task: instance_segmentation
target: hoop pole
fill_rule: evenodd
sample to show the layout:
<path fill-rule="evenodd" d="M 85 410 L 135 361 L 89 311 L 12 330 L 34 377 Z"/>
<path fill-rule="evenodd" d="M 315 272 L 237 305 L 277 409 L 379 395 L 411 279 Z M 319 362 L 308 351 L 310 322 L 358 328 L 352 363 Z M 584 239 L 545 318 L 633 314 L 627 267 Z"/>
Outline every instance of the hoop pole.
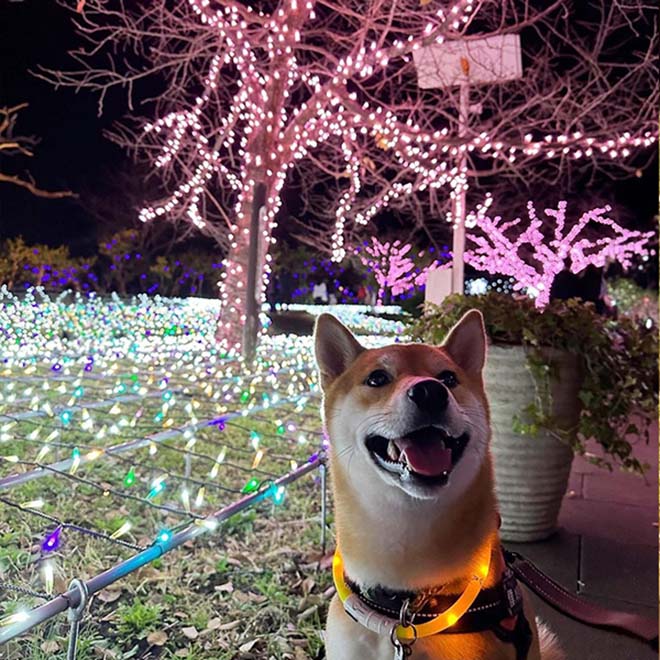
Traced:
<path fill-rule="evenodd" d="M 212 514 L 200 524 L 191 524 L 165 541 L 159 539 L 150 547 L 87 581 L 85 585 L 89 597 L 111 584 L 200 535 L 209 531 L 219 523 L 259 502 L 270 494 L 274 488 L 292 483 L 320 466 L 324 458 L 323 454 L 317 454 L 312 456 L 306 464 L 270 483 L 266 488 L 246 496 Z M 0 628 L 0 645 L 29 631 L 38 625 L 64 611 L 77 608 L 81 602 L 81 590 L 76 586 L 48 602 L 28 612 L 24 618 Z"/>

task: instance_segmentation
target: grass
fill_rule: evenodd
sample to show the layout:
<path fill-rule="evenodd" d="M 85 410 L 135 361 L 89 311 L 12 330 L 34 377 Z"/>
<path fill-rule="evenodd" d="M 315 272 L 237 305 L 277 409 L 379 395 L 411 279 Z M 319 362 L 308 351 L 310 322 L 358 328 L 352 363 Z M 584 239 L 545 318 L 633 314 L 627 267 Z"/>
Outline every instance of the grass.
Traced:
<path fill-rule="evenodd" d="M 260 364 L 259 373 L 244 377 L 240 366 L 215 356 L 206 346 L 178 352 L 174 344 L 136 353 L 115 352 L 112 344 L 95 357 L 94 370 L 85 372 L 86 353 L 66 361 L 51 355 L 10 359 L 0 366 L 0 457 L 17 457 L 19 463 L 0 461 L 0 476 L 34 469 L 37 465 L 66 459 L 173 429 L 183 431 L 155 445 L 114 455 L 103 454 L 73 471 L 66 467 L 0 493 L 6 500 L 0 522 L 0 580 L 36 592 L 63 593 L 73 577 L 89 579 L 137 552 L 104 538 L 131 524 L 120 539 L 136 547 L 148 547 L 162 529 L 176 531 L 242 497 L 241 490 L 250 477 L 266 481 L 290 471 L 292 460 L 301 465 L 320 444 L 318 400 L 310 391 L 309 359 L 300 362 L 299 350 L 279 349 Z M 318 570 L 320 531 L 320 495 L 317 475 L 311 474 L 288 487 L 285 502 L 276 507 L 270 499 L 227 520 L 216 529 L 124 578 L 92 597 L 80 629 L 78 660 L 96 659 L 161 658 L 217 659 L 250 658 L 299 659 L 316 657 L 322 645 L 320 632 L 331 580 L 329 572 Z M 68 624 L 63 614 L 1 647 L 4 660 L 63 660 L 66 656 Z M 42 604 L 42 599 L 10 592 L 0 605 L 0 618 Z M 193 432 L 184 428 L 195 421 L 210 420 L 268 402 L 270 408 L 226 421 L 224 428 L 203 426 Z M 60 547 L 46 556 L 39 546 L 62 523 L 72 523 L 102 536 L 63 527 Z M 155 480 L 165 477 L 165 489 L 159 494 L 150 495 Z M 55 570 L 51 588 L 43 576 L 46 561 Z M 136 396 L 118 405 L 109 399 L 128 394 Z M 258 466 L 254 466 L 257 448 L 265 452 Z M 51 367 L 55 361 L 63 366 L 55 375 Z M 59 411 L 71 412 L 65 424 Z M 312 397 L 300 403 L 298 392 Z M 21 417 L 38 409 L 40 416 Z M 288 396 L 294 401 L 279 405 Z M 40 498 L 41 508 L 32 506 Z"/>
<path fill-rule="evenodd" d="M 161 612 L 161 606 L 142 602 L 138 597 L 129 604 L 122 605 L 116 610 L 117 622 L 116 628 L 119 634 L 123 636 L 136 636 L 139 638 L 145 637 L 148 633 L 156 629 Z"/>
<path fill-rule="evenodd" d="M 45 470 L 40 478 L 0 492 L 0 581 L 37 593 L 62 593 L 74 577 L 89 579 L 150 546 L 163 530 L 179 531 L 242 497 L 241 491 L 251 478 L 266 483 L 304 463 L 321 444 L 319 406 L 310 337 L 271 337 L 264 340 L 256 369 L 252 372 L 216 348 L 213 333 L 217 311 L 190 301 L 148 300 L 127 304 L 117 300 L 80 300 L 72 305 L 29 296 L 24 301 L 9 296 L 8 304 L 0 305 L 0 359 L 0 476 L 79 456 L 96 455 L 93 461 L 55 471 Z M 320 486 L 314 472 L 287 487 L 285 501 L 277 507 L 269 498 L 97 593 L 89 603 L 80 632 L 78 660 L 170 659 L 209 660 L 259 659 L 296 660 L 321 657 L 321 632 L 332 586 L 330 571 L 320 569 Z M 2 660 L 65 660 L 68 624 L 62 614 L 1 647 Z M 0 605 L 0 619 L 43 603 L 39 597 L 10 592 Z M 154 436 L 160 441 L 119 453 L 104 453 L 109 447 Z M 45 555 L 40 544 L 62 523 L 60 548 Z M 366 317 L 367 330 L 390 331 L 392 324 Z M 343 321 L 360 331 L 359 317 L 340 307 Z M 201 424 L 237 412 L 249 412 L 213 425 Z M 46 578 L 46 565 L 53 567 L 52 585 Z M 153 491 L 158 482 L 165 483 L 160 493 Z M 107 539 L 122 530 L 119 540 Z M 177 431 L 164 439 L 159 434 Z"/>
<path fill-rule="evenodd" d="M 330 585 L 330 575 L 317 570 L 320 534 L 319 487 L 311 475 L 289 488 L 285 502 L 280 508 L 266 501 L 225 521 L 213 535 L 207 535 L 123 579 L 93 599 L 81 630 L 79 658 L 266 658 L 315 658 L 321 648 L 320 623 L 328 598 L 322 594 Z M 154 476 L 167 472 L 179 475 L 185 473 L 185 455 L 160 446 L 151 466 L 147 463 L 148 451 L 122 459 L 106 459 L 79 469 L 75 476 L 128 493 L 141 491 L 142 497 L 134 501 L 101 494 L 97 488 L 62 475 L 42 478 L 1 494 L 19 502 L 39 495 L 47 501 L 41 511 L 101 532 L 113 533 L 128 519 L 135 527 L 122 538 L 146 547 L 157 530 L 185 525 L 189 520 L 145 505 L 144 494 Z M 34 547 L 52 525 L 10 508 L 0 524 L 0 568 L 12 582 L 43 591 Z M 73 576 L 91 577 L 131 554 L 130 550 L 68 531 L 62 548 L 55 554 L 56 574 L 54 592 L 62 591 Z M 54 623 L 41 626 L 3 647 L 4 659 L 65 658 L 67 625 L 63 616 Z M 290 468 L 287 462 L 280 460 L 283 439 L 276 433 L 285 415 L 276 408 L 249 425 L 250 430 L 259 432 L 267 451 L 261 467 L 283 473 Z M 253 450 L 248 455 L 228 449 L 223 483 L 239 486 L 245 479 L 243 470 L 229 465 L 230 457 L 238 467 L 253 459 Z M 200 512 L 207 512 L 239 496 L 207 489 L 207 498 Z M 201 432 L 195 448 L 200 454 L 217 456 L 218 442 L 209 432 Z M 183 508 L 176 498 L 181 488 L 174 477 L 171 491 L 150 500 L 152 504 Z M 224 430 L 227 446 L 238 437 L 250 439 L 244 423 Z M 193 458 L 191 476 L 208 480 L 209 461 Z M 288 443 L 285 448 L 303 461 L 310 454 L 311 447 Z M 137 481 L 129 489 L 123 486 L 124 473 L 133 465 Z M 32 433 L 33 423 L 21 423 L 13 429 L 18 434 Z M 19 598 L 22 607 L 32 607 L 41 601 Z M 84 444 L 76 433 L 66 439 L 68 444 Z M 19 451 L 16 441 L 8 443 L 2 450 Z M 38 447 L 23 446 L 23 452 L 33 456 Z M 314 605 L 314 614 L 299 618 Z M 3 614 L 10 614 L 11 604 L 6 603 Z M 127 418 L 135 409 L 126 407 Z"/>

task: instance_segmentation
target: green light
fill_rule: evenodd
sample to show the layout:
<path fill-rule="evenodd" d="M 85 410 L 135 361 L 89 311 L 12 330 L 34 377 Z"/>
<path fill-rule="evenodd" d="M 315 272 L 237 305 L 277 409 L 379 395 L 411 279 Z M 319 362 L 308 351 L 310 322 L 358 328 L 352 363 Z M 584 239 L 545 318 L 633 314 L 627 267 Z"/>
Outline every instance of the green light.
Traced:
<path fill-rule="evenodd" d="M 252 493 L 259 489 L 260 482 L 256 478 L 252 478 L 242 487 L 241 493 L 246 494 Z"/>
<path fill-rule="evenodd" d="M 162 422 L 163 418 L 163 416 L 162 412 L 158 412 L 155 416 L 154 418 L 154 422 Z"/>
<path fill-rule="evenodd" d="M 72 458 L 75 460 L 80 458 L 80 450 L 76 447 L 75 446 L 72 452 Z"/>
<path fill-rule="evenodd" d="M 285 426 L 282 424 L 281 424 L 277 427 L 276 432 L 279 435 L 283 435 L 285 432 Z"/>
<path fill-rule="evenodd" d="M 248 391 L 244 391 L 241 395 L 240 399 L 241 403 L 243 403 L 247 402 L 250 397 L 250 395 Z"/>
<path fill-rule="evenodd" d="M 76 388 L 73 393 L 73 396 L 78 398 L 82 396 L 84 392 L 84 390 L 82 386 L 80 386 Z"/>
<path fill-rule="evenodd" d="M 66 410 L 60 414 L 60 419 L 63 424 L 67 425 L 69 424 L 71 420 L 72 414 L 70 411 Z"/>
<path fill-rule="evenodd" d="M 171 400 L 172 396 L 172 392 L 168 391 L 166 391 L 162 396 L 163 400 L 167 401 Z"/>
<path fill-rule="evenodd" d="M 133 467 L 131 467 L 127 473 L 124 478 L 124 486 L 129 487 L 135 482 L 135 475 Z"/>

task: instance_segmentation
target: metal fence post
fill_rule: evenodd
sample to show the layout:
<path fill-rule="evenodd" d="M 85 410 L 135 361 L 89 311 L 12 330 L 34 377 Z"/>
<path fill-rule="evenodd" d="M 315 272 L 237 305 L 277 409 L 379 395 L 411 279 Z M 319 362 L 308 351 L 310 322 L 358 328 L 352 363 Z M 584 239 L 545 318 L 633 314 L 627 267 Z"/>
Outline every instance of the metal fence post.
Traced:
<path fill-rule="evenodd" d="M 68 620 L 70 624 L 68 645 L 67 654 L 67 660 L 76 660 L 77 650 L 77 644 L 80 622 L 81 621 L 88 602 L 88 590 L 85 582 L 76 578 L 72 580 L 69 586 L 69 590 L 77 588 L 80 595 L 80 599 L 78 605 L 74 608 L 69 608 L 68 613 Z"/>

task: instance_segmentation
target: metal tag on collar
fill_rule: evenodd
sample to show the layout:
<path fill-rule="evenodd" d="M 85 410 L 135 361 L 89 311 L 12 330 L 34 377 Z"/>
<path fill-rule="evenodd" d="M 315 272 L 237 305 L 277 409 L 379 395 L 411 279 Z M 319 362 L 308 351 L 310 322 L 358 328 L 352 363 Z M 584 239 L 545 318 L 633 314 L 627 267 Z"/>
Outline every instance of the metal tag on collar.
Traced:
<path fill-rule="evenodd" d="M 402 604 L 399 616 L 399 621 L 398 625 L 393 626 L 390 633 L 390 639 L 394 647 L 394 660 L 404 660 L 412 654 L 412 647 L 417 637 L 417 632 L 413 622 L 415 613 L 409 613 L 410 599 L 405 599 Z M 411 627 L 413 633 L 413 637 L 409 642 L 404 642 L 398 638 L 397 631 L 398 626 L 405 628 Z"/>
<path fill-rule="evenodd" d="M 394 648 L 394 660 L 404 660 L 412 654 L 412 647 L 416 638 L 409 642 L 405 643 L 400 640 L 397 635 L 397 631 L 398 623 L 392 627 L 390 634 L 390 640 Z"/>
<path fill-rule="evenodd" d="M 403 644 L 398 640 L 394 648 L 394 660 L 404 660 L 409 657 L 412 653 L 412 646 L 410 645 Z"/>

